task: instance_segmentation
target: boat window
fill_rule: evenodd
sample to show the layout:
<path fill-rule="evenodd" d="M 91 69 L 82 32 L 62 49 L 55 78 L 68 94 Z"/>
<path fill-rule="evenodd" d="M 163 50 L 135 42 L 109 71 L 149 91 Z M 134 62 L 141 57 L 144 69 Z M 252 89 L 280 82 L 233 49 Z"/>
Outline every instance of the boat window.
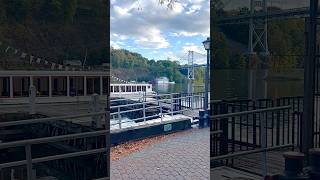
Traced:
<path fill-rule="evenodd" d="M 109 87 L 111 88 L 110 91 L 113 92 L 113 86 Z"/>
<path fill-rule="evenodd" d="M 125 92 L 125 86 L 121 86 L 121 92 Z"/>
<path fill-rule="evenodd" d="M 142 91 L 146 92 L 146 86 L 142 86 Z"/>
<path fill-rule="evenodd" d="M 132 86 L 132 92 L 136 92 L 136 86 Z"/>
<path fill-rule="evenodd" d="M 126 92 L 131 92 L 131 86 L 126 86 Z"/>
<path fill-rule="evenodd" d="M 119 86 L 114 86 L 114 92 L 119 92 Z"/>
<path fill-rule="evenodd" d="M 141 86 L 137 86 L 137 91 L 140 92 L 141 90 Z"/>

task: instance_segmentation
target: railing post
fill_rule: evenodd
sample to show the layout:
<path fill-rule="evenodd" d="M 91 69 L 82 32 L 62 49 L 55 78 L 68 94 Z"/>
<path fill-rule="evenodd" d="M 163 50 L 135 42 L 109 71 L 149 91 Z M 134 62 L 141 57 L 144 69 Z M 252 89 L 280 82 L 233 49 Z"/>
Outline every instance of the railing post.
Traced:
<path fill-rule="evenodd" d="M 265 124 L 267 120 L 266 120 L 264 115 L 263 115 L 264 113 L 260 113 L 260 125 L 261 129 L 260 127 L 261 137 L 261 146 L 264 151 L 263 152 L 261 158 L 262 156 L 262 174 L 264 178 L 267 174 L 267 157 L 266 146 L 267 148 L 266 143 L 266 128 Z M 264 112 L 266 113 L 268 112 Z"/>
<path fill-rule="evenodd" d="M 160 109 L 161 122 L 162 124 L 163 118 L 162 109 L 162 105 L 160 101 L 159 103 Z"/>
<path fill-rule="evenodd" d="M 171 102 L 171 115 L 173 119 L 173 102 L 174 104 L 173 99 L 173 94 L 170 94 Z"/>
<path fill-rule="evenodd" d="M 31 115 L 35 114 L 35 105 L 36 93 L 36 89 L 34 85 L 30 85 L 29 90 L 29 112 Z"/>
<path fill-rule="evenodd" d="M 118 117 L 119 125 L 119 129 L 121 129 L 121 124 L 122 124 L 121 120 L 120 107 L 118 107 Z"/>
<path fill-rule="evenodd" d="M 226 118 L 224 118 L 220 120 L 220 128 L 223 132 L 220 137 L 221 137 L 220 151 L 221 155 L 229 154 L 228 153 L 228 120 L 230 119 Z M 225 102 L 221 102 L 220 107 L 220 114 L 227 114 L 228 112 L 227 104 Z"/>
<path fill-rule="evenodd" d="M 95 113 L 101 111 L 99 96 L 98 94 L 93 94 L 91 97 L 90 111 L 91 113 Z M 99 115 L 96 115 L 92 116 L 92 118 L 91 127 L 96 128 L 101 124 L 99 124 L 100 118 L 100 116 Z"/>
<path fill-rule="evenodd" d="M 194 96 L 192 92 L 191 94 L 191 110 L 195 109 L 194 108 Z"/>
<path fill-rule="evenodd" d="M 146 119 L 146 108 L 145 110 L 146 106 L 145 108 L 145 102 L 143 102 L 143 118 L 145 123 Z"/>
<path fill-rule="evenodd" d="M 27 180 L 33 180 L 32 165 L 32 160 L 31 149 L 31 145 L 29 144 L 25 146 L 26 157 L 27 165 Z"/>

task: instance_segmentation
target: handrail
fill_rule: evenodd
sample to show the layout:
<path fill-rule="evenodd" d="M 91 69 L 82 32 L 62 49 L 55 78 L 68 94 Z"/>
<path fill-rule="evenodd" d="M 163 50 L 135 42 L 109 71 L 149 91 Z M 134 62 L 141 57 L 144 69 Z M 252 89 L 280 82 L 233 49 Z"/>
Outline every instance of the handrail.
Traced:
<path fill-rule="evenodd" d="M 87 155 L 100 153 L 105 152 L 107 152 L 107 148 L 98 148 L 100 149 L 96 149 L 81 151 L 77 152 L 69 153 L 62 154 L 49 156 L 32 159 L 31 164 L 45 162 L 49 161 L 63 159 L 67 158 L 76 157 Z M 28 163 L 27 160 L 20 160 L 22 161 L 17 161 L 5 163 L 0 164 L 0 169 L 12 167 L 18 166 L 25 165 Z"/>
<path fill-rule="evenodd" d="M 156 115 L 149 116 L 138 118 L 132 119 L 125 121 L 121 121 L 121 123 L 131 122 L 139 120 L 144 120 L 142 119 L 156 117 L 161 116 L 158 114 Z M 161 114 L 163 115 L 167 115 L 169 114 L 181 112 L 188 111 L 188 109 L 185 109 L 181 110 L 171 112 L 163 113 Z M 110 125 L 110 126 L 119 124 L 119 122 L 111 124 Z M 117 119 L 116 119 L 113 121 L 117 121 Z"/>
<path fill-rule="evenodd" d="M 211 116 L 210 120 L 215 120 L 219 119 L 232 117 L 237 116 L 245 115 L 249 114 L 260 113 L 274 111 L 280 110 L 289 109 L 291 108 L 290 104 L 289 106 L 283 106 L 268 108 L 252 110 L 248 111 L 244 111 L 232 113 L 223 114 L 215 115 Z"/>
<path fill-rule="evenodd" d="M 25 125 L 30 124 L 41 123 L 50 121 L 54 121 L 64 119 L 73 119 L 77 118 L 93 116 L 98 115 L 103 115 L 109 112 L 107 111 L 100 111 L 102 112 L 88 113 L 81 114 L 75 115 L 69 115 L 63 116 L 49 117 L 45 118 L 31 119 L 15 121 L 1 122 L 0 123 L 0 127 L 14 126 L 17 125 Z"/>
<path fill-rule="evenodd" d="M 226 159 L 232 158 L 245 155 L 253 154 L 263 152 L 270 151 L 274 150 L 279 149 L 290 147 L 292 147 L 295 145 L 293 144 L 287 144 L 283 145 L 277 146 L 272 147 L 262 148 L 251 150 L 238 152 L 236 153 L 224 155 L 212 157 L 210 157 L 210 160 L 214 161 Z"/>
<path fill-rule="evenodd" d="M 110 106 L 110 109 L 114 109 L 117 108 L 132 106 L 137 105 L 141 105 L 151 103 L 165 102 L 169 100 L 171 100 L 171 98 L 167 98 L 168 99 L 162 99 L 151 101 L 144 102 L 134 103 L 127 104 L 114 106 Z M 172 99 L 174 100 L 185 99 L 193 97 L 194 96 L 183 96 L 185 97 L 173 98 Z"/>
<path fill-rule="evenodd" d="M 99 130 L 97 131 L 87 132 L 71 134 L 55 136 L 40 138 L 31 139 L 15 141 L 11 142 L 0 143 L 0 149 L 3 149 L 15 147 L 28 145 L 32 145 L 45 143 L 49 143 L 67 140 L 70 139 L 75 139 L 79 138 L 92 137 L 104 135 L 110 131 L 111 130 Z"/>
<path fill-rule="evenodd" d="M 211 130 L 210 135 L 222 134 L 224 132 L 221 130 L 217 130 L 216 131 L 212 131 Z"/>

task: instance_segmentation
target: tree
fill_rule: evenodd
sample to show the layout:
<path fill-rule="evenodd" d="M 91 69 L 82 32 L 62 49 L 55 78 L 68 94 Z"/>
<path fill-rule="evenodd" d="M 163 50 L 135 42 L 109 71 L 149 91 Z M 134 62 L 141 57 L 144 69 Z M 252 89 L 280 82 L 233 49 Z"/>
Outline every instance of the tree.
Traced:
<path fill-rule="evenodd" d="M 28 7 L 27 0 L 5 0 L 4 2 L 5 6 L 5 10 L 7 18 L 7 19 L 16 20 L 14 21 L 20 22 L 24 21 L 27 15 L 27 11 Z"/>

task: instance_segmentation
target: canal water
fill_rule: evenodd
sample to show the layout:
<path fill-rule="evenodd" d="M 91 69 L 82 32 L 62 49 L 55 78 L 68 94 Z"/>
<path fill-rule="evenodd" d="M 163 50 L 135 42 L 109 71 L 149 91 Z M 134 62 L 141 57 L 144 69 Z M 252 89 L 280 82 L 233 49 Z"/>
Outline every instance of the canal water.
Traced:
<path fill-rule="evenodd" d="M 250 93 L 249 89 L 254 89 L 256 98 L 274 98 L 288 96 L 303 96 L 303 69 L 287 69 L 285 70 L 257 70 L 254 74 L 256 84 L 251 86 L 250 79 L 250 70 L 215 70 L 213 73 L 213 80 L 210 82 L 213 83 L 213 98 L 217 100 L 219 99 L 238 98 L 248 98 Z"/>
<path fill-rule="evenodd" d="M 287 96 L 303 96 L 303 69 L 287 69 L 283 70 L 258 70 L 252 74 L 254 74 L 256 85 L 250 85 L 250 70 L 213 70 L 213 79 L 209 81 L 213 84 L 213 98 L 217 100 L 219 99 L 242 98 L 248 98 L 250 93 L 249 90 L 254 89 L 256 98 L 273 98 Z M 153 90 L 159 93 L 176 93 L 187 92 L 187 84 L 186 83 L 182 84 L 172 84 L 154 85 Z M 205 88 L 201 87 L 196 87 L 194 92 L 203 92 Z M 256 88 L 251 88 L 254 86 Z"/>

